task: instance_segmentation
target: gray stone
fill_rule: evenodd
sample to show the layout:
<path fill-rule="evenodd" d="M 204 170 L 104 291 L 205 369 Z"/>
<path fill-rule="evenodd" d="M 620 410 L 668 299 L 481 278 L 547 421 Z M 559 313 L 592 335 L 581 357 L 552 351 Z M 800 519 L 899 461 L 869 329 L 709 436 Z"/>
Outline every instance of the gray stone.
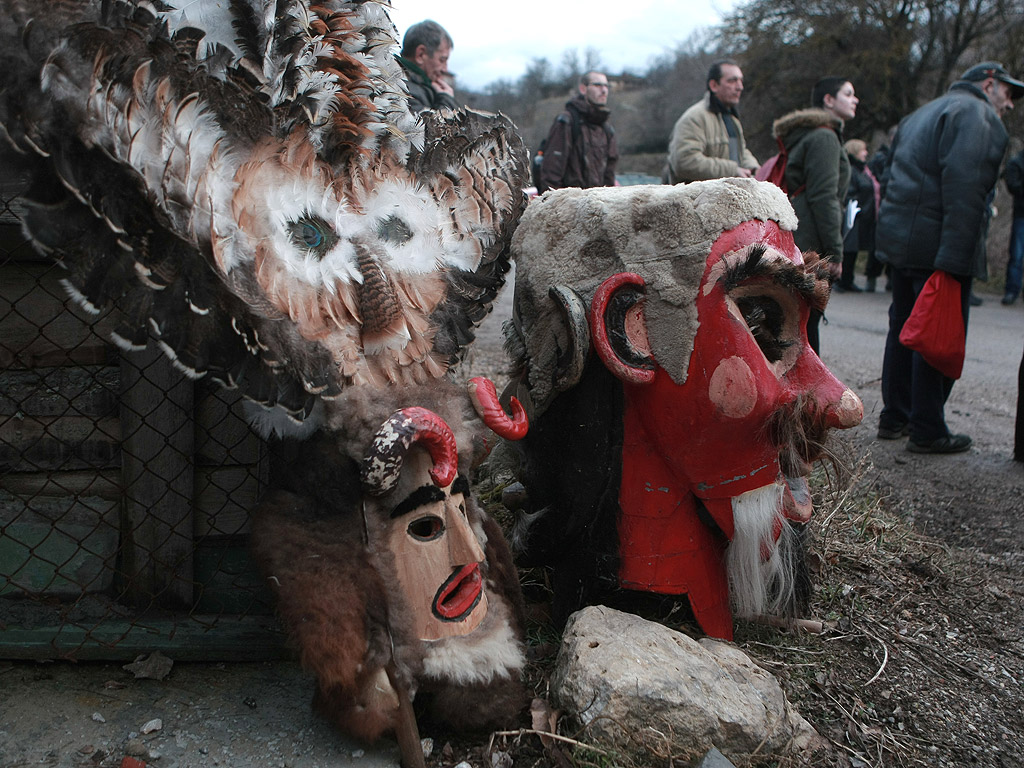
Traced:
<path fill-rule="evenodd" d="M 552 692 L 557 703 L 585 724 L 587 737 L 629 753 L 683 756 L 690 760 L 705 754 L 713 746 L 734 758 L 757 753 L 761 755 L 812 751 L 823 743 L 811 725 L 792 709 L 776 679 L 732 644 L 712 639 L 695 640 L 661 625 L 602 606 L 585 608 L 569 617 L 552 681 Z"/>
<path fill-rule="evenodd" d="M 712 746 L 696 768 L 736 768 L 736 766 L 716 748 Z"/>

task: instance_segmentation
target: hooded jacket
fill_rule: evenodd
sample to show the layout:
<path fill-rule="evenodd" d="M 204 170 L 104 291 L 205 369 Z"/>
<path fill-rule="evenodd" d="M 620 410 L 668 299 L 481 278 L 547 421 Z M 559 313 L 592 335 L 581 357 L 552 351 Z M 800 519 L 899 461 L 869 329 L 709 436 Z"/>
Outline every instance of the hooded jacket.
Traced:
<path fill-rule="evenodd" d="M 820 107 L 793 111 L 773 123 L 772 136 L 782 140 L 788 155 L 785 178 L 791 202 L 800 223 L 793 239 L 801 250 L 812 250 L 835 261 L 841 260 L 843 245 L 841 233 L 843 204 L 850 177 L 849 157 L 842 146 L 843 121 L 831 112 Z"/>
<path fill-rule="evenodd" d="M 891 162 L 882 181 L 883 196 L 876 233 L 878 258 L 899 269 L 944 270 L 955 275 L 984 279 L 987 275 L 983 243 L 988 219 L 989 201 L 1009 138 L 1000 118 L 982 90 L 973 83 L 958 80 L 945 94 L 917 109 L 901 122 L 893 145 Z"/>
<path fill-rule="evenodd" d="M 610 112 L 607 108 L 591 104 L 582 94 L 578 94 L 566 104 L 566 110 L 556 118 L 551 128 L 545 145 L 541 170 L 541 181 L 543 190 L 571 187 L 588 188 L 615 185 L 615 171 L 619 155 L 616 138 L 610 125 L 606 125 Z M 575 116 L 579 123 L 579 133 L 582 147 L 575 146 L 572 123 Z"/>

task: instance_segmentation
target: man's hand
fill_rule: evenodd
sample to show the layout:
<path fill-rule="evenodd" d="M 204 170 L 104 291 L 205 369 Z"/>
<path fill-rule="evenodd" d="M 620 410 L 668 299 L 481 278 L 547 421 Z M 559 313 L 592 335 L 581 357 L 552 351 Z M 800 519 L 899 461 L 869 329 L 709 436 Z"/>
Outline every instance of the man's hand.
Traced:
<path fill-rule="evenodd" d="M 749 178 L 753 176 L 754 172 L 750 169 L 742 167 L 738 167 L 738 175 L 743 178 Z"/>
<path fill-rule="evenodd" d="M 443 93 L 448 95 L 454 97 L 454 89 L 452 85 L 446 77 L 442 76 L 432 81 L 432 87 L 439 93 Z"/>

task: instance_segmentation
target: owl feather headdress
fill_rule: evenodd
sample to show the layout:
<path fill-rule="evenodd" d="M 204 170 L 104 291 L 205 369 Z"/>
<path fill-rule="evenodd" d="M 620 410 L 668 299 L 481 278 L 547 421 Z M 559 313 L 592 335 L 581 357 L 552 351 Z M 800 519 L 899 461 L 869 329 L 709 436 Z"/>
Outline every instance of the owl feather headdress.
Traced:
<path fill-rule="evenodd" d="M 512 229 L 523 207 L 524 149 L 510 122 L 502 116 L 467 111 L 411 115 L 395 49 L 395 32 L 382 2 L 283 0 L 53 2 L 2 0 L 0 124 L 10 163 L 28 167 L 35 179 L 23 225 L 36 246 L 64 265 L 68 290 L 90 312 L 115 303 L 120 313 L 113 339 L 125 349 L 143 348 L 153 339 L 189 377 L 209 375 L 267 406 L 277 405 L 302 420 L 320 398 L 330 399 L 347 386 L 425 383 L 444 375 L 466 346 L 504 280 Z"/>

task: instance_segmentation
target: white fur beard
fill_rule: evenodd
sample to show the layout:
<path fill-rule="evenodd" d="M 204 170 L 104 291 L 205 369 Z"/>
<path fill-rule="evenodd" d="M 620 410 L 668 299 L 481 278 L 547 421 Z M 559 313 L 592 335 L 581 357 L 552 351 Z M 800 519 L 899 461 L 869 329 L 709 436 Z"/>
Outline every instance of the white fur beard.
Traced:
<path fill-rule="evenodd" d="M 490 588 L 488 595 L 488 613 L 484 620 L 472 633 L 432 642 L 424 642 L 423 669 L 425 677 L 447 681 L 457 685 L 482 684 L 496 678 L 508 678 L 519 675 L 525 664 L 525 655 L 520 642 L 515 638 L 510 624 L 509 609 L 505 601 Z"/>
<path fill-rule="evenodd" d="M 735 532 L 726 554 L 726 566 L 734 615 L 748 618 L 763 615 L 781 615 L 792 609 L 795 597 L 797 543 L 795 533 L 783 516 L 783 488 L 781 484 L 772 484 L 732 498 Z M 781 532 L 777 542 L 773 538 L 773 528 L 781 522 Z M 767 550 L 771 555 L 766 559 L 761 554 Z"/>

